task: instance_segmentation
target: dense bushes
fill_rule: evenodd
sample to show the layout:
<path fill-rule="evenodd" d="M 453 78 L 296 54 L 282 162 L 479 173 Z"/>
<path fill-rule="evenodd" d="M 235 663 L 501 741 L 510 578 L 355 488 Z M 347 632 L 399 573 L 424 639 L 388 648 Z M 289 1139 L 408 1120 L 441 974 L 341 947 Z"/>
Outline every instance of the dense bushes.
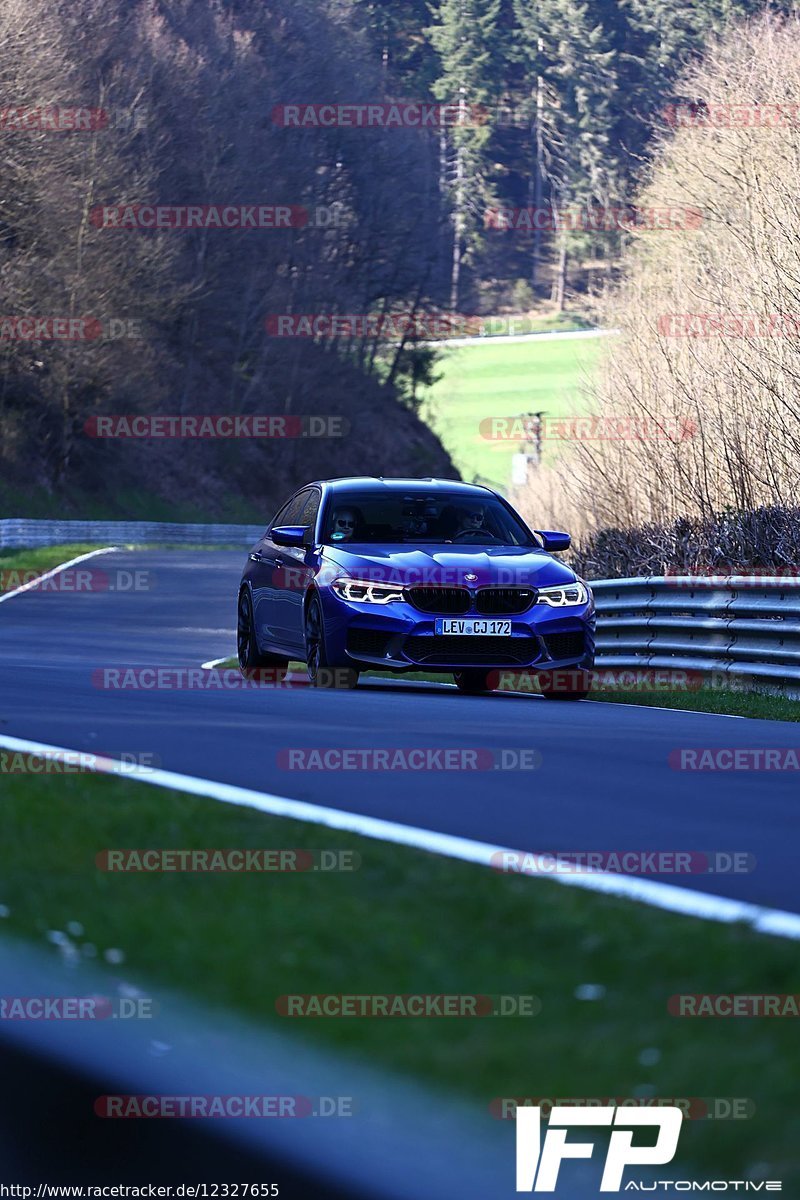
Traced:
<path fill-rule="evenodd" d="M 748 512 L 727 511 L 707 520 L 682 518 L 667 525 L 647 525 L 625 529 L 609 528 L 590 534 L 573 554 L 572 565 L 588 579 L 633 577 L 677 573 L 747 574 L 753 571 L 791 576 L 800 572 L 800 509 L 771 506 Z"/>

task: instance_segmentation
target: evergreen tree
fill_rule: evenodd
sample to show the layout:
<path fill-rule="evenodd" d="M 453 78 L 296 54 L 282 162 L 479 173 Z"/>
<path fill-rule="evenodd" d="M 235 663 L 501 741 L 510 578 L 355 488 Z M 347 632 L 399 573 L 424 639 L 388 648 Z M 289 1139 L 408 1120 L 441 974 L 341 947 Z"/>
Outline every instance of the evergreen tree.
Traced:
<path fill-rule="evenodd" d="M 561 225 L 559 215 L 568 205 L 584 208 L 608 204 L 618 188 L 618 172 L 612 136 L 615 97 L 617 91 L 616 52 L 591 0 L 514 0 L 521 33 L 520 45 L 533 87 L 534 191 L 540 208 L 545 195 L 553 207 L 558 235 L 558 263 L 556 292 L 559 308 L 563 306 L 569 230 Z M 534 277 L 541 249 L 541 235 L 534 245 Z"/>
<path fill-rule="evenodd" d="M 382 66 L 386 88 L 389 93 L 399 87 L 403 99 L 417 100 L 426 98 L 436 77 L 438 66 L 435 53 L 424 32 L 431 15 L 426 0 L 392 0 L 391 4 L 376 0 L 346 0 L 342 5 L 344 17 L 350 27 L 357 27 L 369 38 Z"/>
<path fill-rule="evenodd" d="M 453 231 L 450 306 L 454 312 L 458 307 L 460 275 L 464 253 L 478 243 L 483 214 L 492 197 L 487 183 L 488 169 L 486 150 L 491 133 L 489 106 L 497 100 L 497 53 L 501 44 L 498 34 L 498 22 L 501 6 L 500 0 L 442 0 L 434 11 L 438 22 L 427 30 L 441 63 L 441 70 L 432 90 L 438 100 L 458 110 L 457 122 L 441 129 L 440 156 L 442 182 L 450 201 Z"/>

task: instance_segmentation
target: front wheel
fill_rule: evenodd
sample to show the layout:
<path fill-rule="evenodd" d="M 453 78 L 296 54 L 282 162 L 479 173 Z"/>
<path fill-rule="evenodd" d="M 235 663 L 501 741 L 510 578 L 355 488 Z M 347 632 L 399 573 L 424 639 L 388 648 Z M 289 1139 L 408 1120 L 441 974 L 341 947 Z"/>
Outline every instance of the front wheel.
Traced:
<path fill-rule="evenodd" d="M 324 621 L 319 598 L 314 594 L 308 604 L 305 620 L 305 636 L 307 671 L 311 685 L 317 687 L 349 690 L 357 686 L 359 675 L 358 670 L 347 666 L 335 667 L 329 662 L 326 651 Z"/>
<path fill-rule="evenodd" d="M 466 669 L 454 673 L 453 678 L 458 689 L 467 694 L 484 694 L 494 690 L 494 685 L 491 680 L 490 672 L 474 669 Z"/>
<path fill-rule="evenodd" d="M 249 592 L 243 588 L 239 595 L 237 621 L 237 658 L 240 671 L 246 679 L 261 682 L 281 682 L 287 674 L 289 663 L 287 659 L 272 655 L 262 654 L 258 649 L 255 632 L 252 603 Z"/>

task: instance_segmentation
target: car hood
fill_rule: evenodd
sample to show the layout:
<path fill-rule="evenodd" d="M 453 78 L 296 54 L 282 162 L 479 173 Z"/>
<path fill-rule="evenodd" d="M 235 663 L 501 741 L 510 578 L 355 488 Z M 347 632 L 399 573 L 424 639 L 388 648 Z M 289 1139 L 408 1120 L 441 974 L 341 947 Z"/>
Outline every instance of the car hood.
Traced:
<path fill-rule="evenodd" d="M 351 549 L 325 546 L 324 557 L 329 566 L 353 577 L 362 576 L 372 581 L 386 581 L 406 585 L 419 584 L 437 586 L 530 586 L 538 588 L 572 582 L 576 577 L 573 571 L 546 552 L 526 547 L 503 547 L 462 550 L 453 546 L 401 547 L 383 550 L 365 546 Z M 475 575 L 477 579 L 467 579 L 466 575 Z"/>

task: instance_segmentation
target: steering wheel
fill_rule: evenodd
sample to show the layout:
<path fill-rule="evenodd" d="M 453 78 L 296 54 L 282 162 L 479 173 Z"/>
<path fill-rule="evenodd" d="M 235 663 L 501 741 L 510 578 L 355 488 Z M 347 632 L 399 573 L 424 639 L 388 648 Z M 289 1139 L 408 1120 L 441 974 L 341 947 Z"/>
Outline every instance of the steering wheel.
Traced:
<path fill-rule="evenodd" d="M 482 530 L 473 530 L 463 530 L 456 533 L 452 536 L 452 541 L 459 541 L 468 539 L 475 540 L 482 542 L 489 540 L 499 543 L 501 539 L 488 531 Z"/>

